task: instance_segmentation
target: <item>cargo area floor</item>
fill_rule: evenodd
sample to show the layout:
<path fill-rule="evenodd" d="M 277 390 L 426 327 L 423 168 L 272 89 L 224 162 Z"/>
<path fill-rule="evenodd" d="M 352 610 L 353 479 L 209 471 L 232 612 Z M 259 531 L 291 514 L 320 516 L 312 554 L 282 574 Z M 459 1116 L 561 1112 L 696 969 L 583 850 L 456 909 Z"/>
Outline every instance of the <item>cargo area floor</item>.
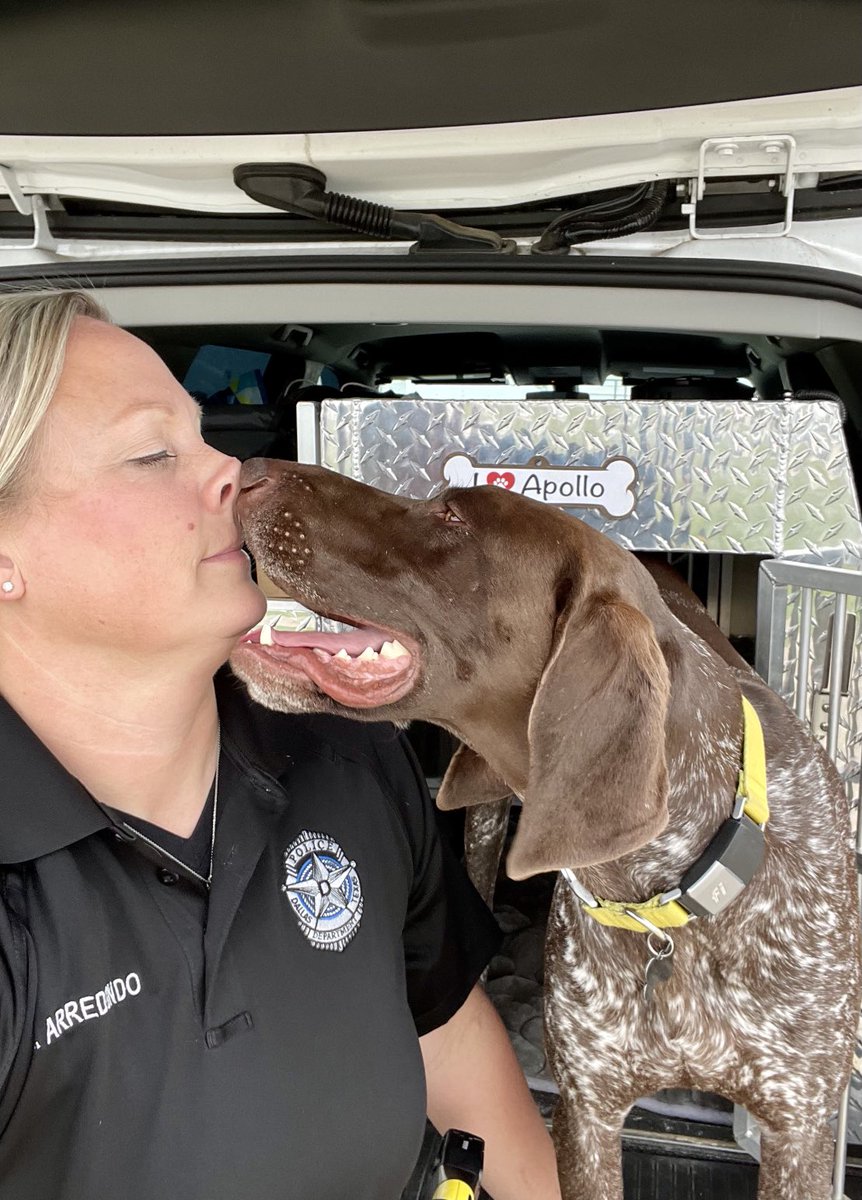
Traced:
<path fill-rule="evenodd" d="M 624 1151 L 624 1188 L 625 1200 L 756 1200 L 756 1169 L 753 1164 L 697 1161 L 638 1149 Z"/>
<path fill-rule="evenodd" d="M 735 1143 L 730 1128 L 659 1115 L 636 1106 L 628 1115 L 623 1135 L 624 1200 L 756 1200 L 757 1166 Z M 862 1200 L 862 1162 L 859 1145 L 850 1145 L 845 1189 L 847 1200 Z M 547 1122 L 552 1117 L 555 1097 L 534 1093 L 534 1099 Z"/>
<path fill-rule="evenodd" d="M 713 1131 L 687 1123 L 683 1127 L 677 1122 L 677 1132 L 683 1132 L 683 1138 L 671 1139 L 676 1143 L 658 1142 L 652 1146 L 643 1144 L 644 1130 L 633 1131 L 630 1127 L 624 1136 L 623 1163 L 625 1200 L 756 1200 L 757 1166 L 731 1144 L 712 1137 Z M 429 1125 L 414 1177 L 402 1196 L 402 1200 L 426 1200 L 432 1191 L 427 1174 L 439 1148 L 439 1139 Z M 850 1164 L 845 1184 L 845 1194 L 848 1200 L 862 1200 L 862 1160 L 859 1146 L 851 1146 Z M 656 1128 L 650 1135 L 663 1137 Z"/>
<path fill-rule="evenodd" d="M 657 1152 L 628 1149 L 624 1151 L 624 1200 L 756 1200 L 757 1169 L 753 1163 L 734 1163 L 723 1161 L 706 1161 L 680 1158 L 674 1155 Z M 845 1193 L 849 1200 L 862 1200 L 862 1177 L 856 1175 L 846 1178 Z"/>

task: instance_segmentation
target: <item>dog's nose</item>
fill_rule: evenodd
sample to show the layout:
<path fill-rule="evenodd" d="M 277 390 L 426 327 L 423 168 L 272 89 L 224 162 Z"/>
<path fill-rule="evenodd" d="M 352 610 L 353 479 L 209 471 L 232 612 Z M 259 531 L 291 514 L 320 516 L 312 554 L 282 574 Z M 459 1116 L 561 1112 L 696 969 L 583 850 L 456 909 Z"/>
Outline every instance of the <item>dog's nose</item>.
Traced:
<path fill-rule="evenodd" d="M 240 522 L 243 526 L 261 503 L 265 503 L 270 496 L 279 472 L 272 470 L 269 460 L 257 458 L 248 460 L 242 464 L 239 480 L 240 489 L 237 501 L 237 512 Z"/>
<path fill-rule="evenodd" d="M 270 468 L 270 461 L 263 458 L 252 458 L 244 462 L 241 469 L 239 483 L 242 490 L 262 487 L 273 482 L 273 473 Z"/>

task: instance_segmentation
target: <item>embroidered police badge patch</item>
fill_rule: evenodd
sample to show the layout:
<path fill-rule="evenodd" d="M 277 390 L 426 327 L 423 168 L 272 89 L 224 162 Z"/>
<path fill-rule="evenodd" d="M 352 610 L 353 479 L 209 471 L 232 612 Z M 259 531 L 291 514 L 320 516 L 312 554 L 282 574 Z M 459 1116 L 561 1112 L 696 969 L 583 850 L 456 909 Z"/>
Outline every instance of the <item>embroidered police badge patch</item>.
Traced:
<path fill-rule="evenodd" d="M 355 861 L 349 860 L 337 842 L 327 835 L 304 829 L 284 851 L 285 881 L 282 888 L 298 921 L 301 931 L 314 948 L 340 952 L 349 944 L 359 927 L 363 909 L 363 895 Z"/>

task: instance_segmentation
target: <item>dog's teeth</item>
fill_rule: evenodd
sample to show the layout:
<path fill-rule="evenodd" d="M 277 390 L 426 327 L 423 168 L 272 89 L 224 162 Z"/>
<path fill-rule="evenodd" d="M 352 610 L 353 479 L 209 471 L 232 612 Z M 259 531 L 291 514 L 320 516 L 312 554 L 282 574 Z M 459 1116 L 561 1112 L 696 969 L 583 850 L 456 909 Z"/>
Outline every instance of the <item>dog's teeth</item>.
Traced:
<path fill-rule="evenodd" d="M 347 649 L 341 648 L 334 656 L 335 659 L 342 661 L 350 661 L 350 656 L 346 650 Z"/>
<path fill-rule="evenodd" d="M 370 647 L 366 647 L 358 657 L 358 661 L 370 661 L 378 658 L 378 653 Z"/>
<path fill-rule="evenodd" d="M 260 635 L 260 644 L 266 646 L 272 646 L 274 643 L 272 628 L 272 624 L 265 624 L 261 626 Z"/>
<path fill-rule="evenodd" d="M 379 653 L 380 658 L 392 659 L 407 655 L 408 651 L 396 640 L 385 642 Z"/>
<path fill-rule="evenodd" d="M 333 656 L 320 647 L 313 647 L 313 653 L 323 662 L 329 662 Z"/>

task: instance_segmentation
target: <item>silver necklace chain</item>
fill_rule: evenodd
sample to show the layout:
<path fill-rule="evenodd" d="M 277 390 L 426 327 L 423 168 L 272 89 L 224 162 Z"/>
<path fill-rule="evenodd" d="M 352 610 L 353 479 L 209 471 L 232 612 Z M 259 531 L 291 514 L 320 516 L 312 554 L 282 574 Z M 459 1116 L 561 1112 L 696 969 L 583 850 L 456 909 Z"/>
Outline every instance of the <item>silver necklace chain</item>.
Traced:
<path fill-rule="evenodd" d="M 212 886 L 216 829 L 218 806 L 220 755 L 220 726 L 217 737 L 217 753 L 213 792 L 213 807 L 211 829 L 209 863 L 208 874 L 204 876 L 171 853 L 162 846 L 135 827 L 124 821 L 123 826 L 162 855 L 193 875 L 197 879 L 208 889 Z"/>

